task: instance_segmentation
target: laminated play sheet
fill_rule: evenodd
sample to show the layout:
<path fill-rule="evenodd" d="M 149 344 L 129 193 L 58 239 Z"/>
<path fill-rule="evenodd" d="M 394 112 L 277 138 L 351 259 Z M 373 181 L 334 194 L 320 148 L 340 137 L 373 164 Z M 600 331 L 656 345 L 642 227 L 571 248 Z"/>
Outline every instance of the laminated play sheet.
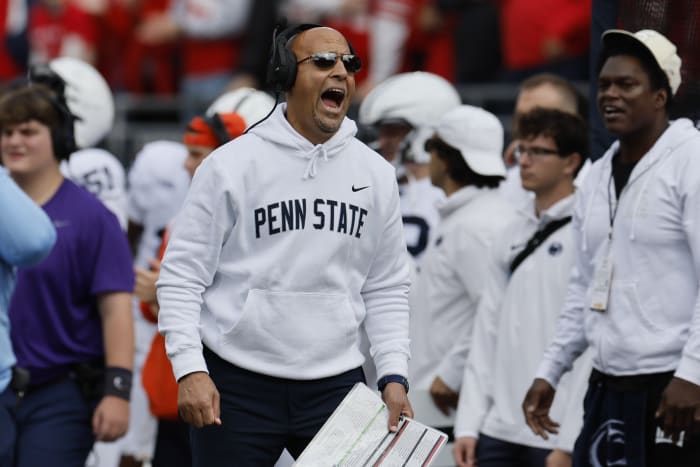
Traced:
<path fill-rule="evenodd" d="M 378 393 L 359 382 L 348 394 L 307 447 L 294 465 L 298 467 L 390 467 L 397 466 L 418 467 L 429 466 L 439 451 L 447 441 L 447 435 L 413 419 L 402 417 L 396 433 L 388 432 L 388 410 Z"/>

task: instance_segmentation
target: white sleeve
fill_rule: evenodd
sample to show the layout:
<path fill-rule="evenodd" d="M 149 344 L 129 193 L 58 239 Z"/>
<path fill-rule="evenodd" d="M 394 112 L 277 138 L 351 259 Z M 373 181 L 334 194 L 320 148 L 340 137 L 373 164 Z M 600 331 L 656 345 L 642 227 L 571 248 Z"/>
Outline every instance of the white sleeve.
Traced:
<path fill-rule="evenodd" d="M 394 182 L 384 230 L 378 243 L 368 275 L 361 291 L 366 310 L 364 325 L 371 345 L 370 352 L 375 362 L 378 378 L 389 374 L 408 375 L 409 342 L 409 319 L 408 294 L 410 282 L 408 256 L 404 237 L 400 211 L 398 185 Z"/>
<path fill-rule="evenodd" d="M 681 209 L 683 226 L 692 256 L 696 278 L 700 278 L 700 183 L 698 183 L 698 173 L 700 173 L 700 164 L 696 156 L 692 161 L 689 168 L 683 171 L 683 178 L 680 184 L 681 189 L 682 203 Z M 684 347 L 678 367 L 675 372 L 675 376 L 700 386 L 700 282 L 696 286 L 696 298 L 687 342 Z"/>
<path fill-rule="evenodd" d="M 160 311 L 158 322 L 159 330 L 165 337 L 166 351 L 171 361 L 176 379 L 196 371 L 208 371 L 203 357 L 200 331 L 200 316 L 203 292 L 212 282 L 216 272 L 223 243 L 236 222 L 235 205 L 230 193 L 226 190 L 221 168 L 217 166 L 216 159 L 207 158 L 197 170 L 183 208 L 177 219 L 164 256 L 157 286 L 157 292 Z"/>
<path fill-rule="evenodd" d="M 184 0 L 175 2 L 171 10 L 172 17 L 187 35 L 198 38 L 213 39 L 230 36 L 239 35 L 245 32 L 248 22 L 252 0 Z"/>
<path fill-rule="evenodd" d="M 405 1 L 385 0 L 380 3 L 379 11 L 370 18 L 370 61 L 369 78 L 372 83 L 378 84 L 399 71 L 404 53 L 405 43 L 409 35 L 409 26 L 406 19 L 409 12 L 404 11 L 408 6 L 404 5 Z"/>
<path fill-rule="evenodd" d="M 486 415 L 492 403 L 492 371 L 502 304 L 509 276 L 508 265 L 502 261 L 500 246 L 492 249 L 494 258 L 490 263 L 483 295 L 476 316 L 471 347 L 464 371 L 454 427 L 455 438 L 467 436 L 477 437 Z M 503 245 L 500 240 L 495 245 Z"/>
<path fill-rule="evenodd" d="M 455 391 L 459 390 L 462 382 L 465 364 L 469 354 L 472 343 L 476 313 L 483 296 L 486 275 L 483 272 L 484 265 L 488 265 L 492 260 L 491 246 L 492 242 L 488 235 L 482 232 L 472 231 L 466 232 L 459 232 L 460 236 L 454 253 L 455 261 L 455 268 L 469 300 L 465 304 L 465 313 L 470 313 L 467 329 L 462 330 L 461 338 L 452 343 L 450 350 L 442 359 L 437 370 L 437 374 L 449 388 Z"/>
<path fill-rule="evenodd" d="M 552 341 L 545 351 L 542 360 L 536 373 L 536 377 L 543 379 L 556 388 L 561 377 L 564 373 L 570 370 L 575 360 L 588 346 L 585 335 L 584 326 L 584 314 L 586 310 L 584 302 L 590 278 L 587 269 L 588 255 L 595 253 L 582 249 L 582 230 L 584 206 L 586 197 L 580 195 L 584 192 L 577 192 L 576 205 L 572 222 L 572 226 L 574 234 L 574 244 L 576 248 L 576 257 L 569 281 L 562 311 L 559 316 L 556 333 Z"/>

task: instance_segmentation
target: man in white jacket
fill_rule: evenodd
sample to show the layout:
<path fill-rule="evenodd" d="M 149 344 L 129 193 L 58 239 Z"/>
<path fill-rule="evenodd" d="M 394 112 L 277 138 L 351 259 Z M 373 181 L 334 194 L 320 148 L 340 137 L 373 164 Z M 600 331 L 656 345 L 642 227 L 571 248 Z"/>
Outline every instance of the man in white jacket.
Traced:
<path fill-rule="evenodd" d="M 244 135 L 214 151 L 198 168 L 165 254 L 158 284 L 159 324 L 179 387 L 178 406 L 183 419 L 196 427 L 190 432 L 195 466 L 242 465 L 273 465 L 285 447 L 297 457 L 351 388 L 363 379 L 358 338 L 360 325 L 364 323 L 380 379 L 376 382 L 389 409 L 389 429 L 397 429 L 400 414 L 413 415 L 407 397 L 409 259 L 403 237 L 398 191 L 393 166 L 355 138 L 356 125 L 345 116 L 355 89 L 354 76 L 361 64 L 346 39 L 334 29 L 302 24 L 275 34 L 269 80 L 288 97 L 269 118 Z"/>
<path fill-rule="evenodd" d="M 454 459 L 460 467 L 486 466 L 543 467 L 549 456 L 549 465 L 570 465 L 574 441 L 581 427 L 583 390 L 569 384 L 558 393 L 554 408 L 555 416 L 563 425 L 561 436 L 542 440 L 529 431 L 520 411 L 520 402 L 530 383 L 544 350 L 554 334 L 558 315 L 564 300 L 567 279 L 573 266 L 575 251 L 570 221 L 574 202 L 574 180 L 587 154 L 587 130 L 584 121 L 576 115 L 558 110 L 538 108 L 520 117 L 518 139 L 515 154 L 519 162 L 523 187 L 534 194 L 534 198 L 522 198 L 517 216 L 494 242 L 482 299 L 478 308 L 471 350 L 465 367 L 455 426 Z M 580 363 L 574 383 L 583 388 L 591 366 Z M 569 406 L 578 410 L 566 411 Z"/>
<path fill-rule="evenodd" d="M 428 248 L 411 293 L 411 340 L 413 357 L 409 366 L 410 378 L 416 388 L 429 389 L 435 405 L 446 414 L 456 407 L 465 362 L 468 353 L 475 314 L 482 296 L 484 281 L 483 269 L 488 263 L 488 253 L 493 239 L 515 216 L 515 211 L 498 192 L 498 186 L 506 173 L 501 155 L 503 144 L 503 128 L 497 117 L 482 109 L 471 106 L 461 106 L 446 113 L 437 123 L 434 136 L 426 142 L 426 149 L 431 153 L 430 174 L 432 183 L 444 190 L 448 198 L 440 210 L 441 219 L 432 245 Z"/>
<path fill-rule="evenodd" d="M 680 59 L 673 44 L 655 30 L 644 30 L 633 34 L 618 29 L 604 32 L 599 70 L 598 107 L 608 130 L 619 138 L 591 169 L 575 205 L 573 224 L 577 248 L 576 271 L 571 278 L 556 337 L 547 350 L 522 408 L 533 432 L 543 435 L 554 430 L 548 411 L 560 378 L 587 345 L 591 346 L 594 367 L 586 395 L 584 425 L 574 450 L 574 465 L 697 466 L 700 453 L 700 301 L 698 294 L 700 261 L 700 134 L 688 119 L 669 121 L 668 106 L 680 83 Z"/>

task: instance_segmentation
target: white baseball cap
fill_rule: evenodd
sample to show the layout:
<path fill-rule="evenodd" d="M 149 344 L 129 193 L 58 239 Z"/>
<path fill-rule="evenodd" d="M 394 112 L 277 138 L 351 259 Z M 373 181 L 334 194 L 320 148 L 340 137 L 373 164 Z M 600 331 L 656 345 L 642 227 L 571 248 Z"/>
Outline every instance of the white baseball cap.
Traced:
<path fill-rule="evenodd" d="M 604 48 L 615 44 L 626 43 L 636 43 L 642 45 L 645 49 L 649 51 L 661 70 L 663 71 L 667 78 L 673 95 L 675 95 L 681 83 L 681 60 L 677 53 L 677 47 L 663 35 L 654 30 L 648 29 L 641 30 L 634 33 L 628 31 L 617 29 L 611 29 L 604 32 L 602 36 L 602 43 Z M 603 52 L 605 55 L 605 48 Z"/>
<path fill-rule="evenodd" d="M 506 169 L 502 156 L 504 136 L 503 126 L 498 118 L 491 113 L 481 108 L 468 105 L 462 105 L 444 114 L 437 123 L 435 130 L 438 137 L 449 145 L 459 150 L 467 164 L 474 172 L 486 176 L 506 176 Z"/>

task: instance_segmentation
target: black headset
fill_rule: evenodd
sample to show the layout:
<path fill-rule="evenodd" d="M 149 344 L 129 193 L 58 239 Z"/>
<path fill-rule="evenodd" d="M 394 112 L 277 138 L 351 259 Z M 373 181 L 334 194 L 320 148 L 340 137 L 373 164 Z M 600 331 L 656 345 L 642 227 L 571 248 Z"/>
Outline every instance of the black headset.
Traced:
<path fill-rule="evenodd" d="M 218 112 L 214 114 L 210 116 L 205 115 L 203 118 L 205 122 L 213 131 L 218 141 L 218 145 L 221 145 L 231 140 L 232 139 L 226 128 L 225 124 Z"/>
<path fill-rule="evenodd" d="M 34 92 L 42 97 L 50 103 L 54 108 L 57 114 L 58 120 L 57 124 L 51 126 L 52 145 L 55 157 L 60 161 L 69 159 L 70 155 L 78 149 L 75 139 L 75 121 L 80 119 L 72 114 L 66 103 L 65 96 L 65 81 L 46 64 L 38 64 L 32 66 L 29 71 L 29 86 Z M 34 84 L 40 84 L 48 88 L 46 90 L 40 87 L 32 86 Z"/>
<path fill-rule="evenodd" d="M 278 25 L 273 33 L 271 56 L 268 66 L 267 78 L 268 84 L 274 88 L 275 92 L 280 92 L 290 90 L 295 82 L 297 71 L 296 55 L 288 48 L 288 43 L 291 38 L 300 33 L 310 29 L 322 27 L 320 24 L 304 23 L 295 26 L 291 26 L 279 31 L 282 25 Z"/>

